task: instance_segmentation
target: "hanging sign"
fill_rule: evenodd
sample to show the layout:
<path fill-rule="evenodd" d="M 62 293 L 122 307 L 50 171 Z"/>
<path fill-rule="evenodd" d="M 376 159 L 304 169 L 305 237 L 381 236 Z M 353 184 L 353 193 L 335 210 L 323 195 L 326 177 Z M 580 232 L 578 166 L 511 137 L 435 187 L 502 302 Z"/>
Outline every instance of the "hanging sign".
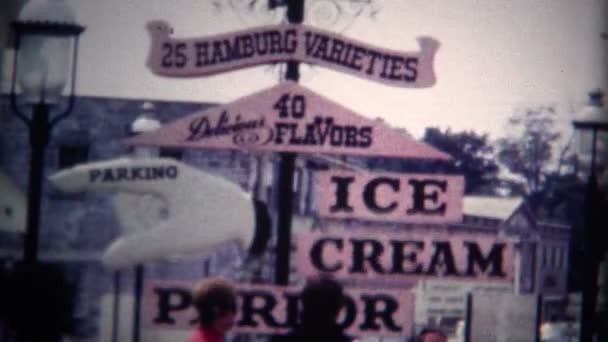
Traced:
<path fill-rule="evenodd" d="M 370 229 L 363 232 L 343 229 L 329 229 L 325 232 L 304 233 L 297 235 L 297 272 L 304 276 L 327 273 L 343 278 L 366 280 L 388 279 L 393 280 L 405 280 L 438 278 L 454 280 L 508 282 L 513 282 L 513 245 L 505 240 L 458 232 L 407 232 L 391 233 Z"/>
<path fill-rule="evenodd" d="M 69 193 L 96 191 L 112 192 L 116 214 L 123 233 L 109 245 L 101 259 L 107 268 L 117 269 L 177 255 L 196 254 L 208 252 L 229 241 L 237 242 L 244 249 L 250 246 L 259 227 L 256 223 L 256 214 L 253 201 L 240 187 L 226 180 L 170 158 L 118 158 L 104 161 L 82 164 L 61 171 L 51 176 L 50 180 L 56 188 Z"/>
<path fill-rule="evenodd" d="M 363 78 L 393 86 L 401 87 L 420 88 L 433 86 L 436 82 L 433 66 L 435 54 L 439 46 L 437 41 L 429 37 L 417 38 L 421 50 L 413 52 L 404 52 L 371 46 L 362 42 L 327 31 L 303 25 L 291 25 L 267 26 L 212 36 L 196 38 L 171 38 L 172 28 L 167 22 L 155 20 L 148 23 L 147 28 L 151 38 L 151 47 L 148 58 L 147 65 L 155 74 L 172 77 L 189 77 L 210 75 L 257 65 L 293 60 L 318 65 Z"/>
<path fill-rule="evenodd" d="M 453 175 L 351 172 L 338 170 L 315 172 L 315 201 L 317 213 L 320 217 L 335 218 L 356 218 L 379 221 L 436 223 L 445 222 L 462 222 L 462 198 L 464 190 L 464 177 Z"/>
<path fill-rule="evenodd" d="M 358 155 L 391 156 L 403 158 L 421 158 L 451 160 L 450 156 L 430 146 L 418 142 L 402 132 L 376 120 L 370 120 L 291 81 L 287 81 L 270 88 L 239 99 L 234 102 L 189 115 L 154 131 L 141 134 L 126 140 L 128 144 L 167 146 L 186 148 L 250 149 L 279 152 L 328 153 Z"/>
<path fill-rule="evenodd" d="M 412 331 L 415 299 L 413 293 L 403 290 L 371 289 L 367 290 L 345 288 L 346 298 L 345 305 L 338 318 L 339 324 L 345 328 L 347 333 L 356 336 L 406 336 Z M 301 288 L 266 285 L 238 285 L 238 309 L 235 328 L 230 332 L 239 333 L 284 334 L 296 325 L 298 321 L 300 303 L 298 298 Z M 172 329 L 191 330 L 195 327 L 197 314 L 192 305 L 191 291 L 193 283 L 185 281 L 157 281 L 148 281 L 144 290 L 143 315 L 143 326 L 148 329 Z"/>

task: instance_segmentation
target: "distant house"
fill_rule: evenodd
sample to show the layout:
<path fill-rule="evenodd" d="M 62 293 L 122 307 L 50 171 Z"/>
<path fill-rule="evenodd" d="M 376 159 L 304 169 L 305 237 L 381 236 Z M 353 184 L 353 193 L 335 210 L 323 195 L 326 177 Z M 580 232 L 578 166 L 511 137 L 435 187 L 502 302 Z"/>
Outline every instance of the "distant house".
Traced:
<path fill-rule="evenodd" d="M 542 315 L 546 318 L 556 315 L 564 315 L 564 303 L 567 297 L 567 287 L 568 247 L 570 236 L 570 231 L 568 226 L 537 221 L 522 197 L 465 196 L 463 200 L 463 222 L 454 228 L 508 239 L 514 242 L 516 247 L 514 260 L 515 276 L 513 284 L 490 282 L 485 283 L 463 282 L 429 281 L 420 282 L 416 288 L 417 293 L 416 322 L 418 326 L 441 325 L 447 330 L 455 329 L 456 322 L 465 318 L 466 293 L 488 293 L 499 292 L 542 295 L 543 301 Z"/>
<path fill-rule="evenodd" d="M 478 225 L 490 227 L 494 227 L 498 233 L 517 238 L 521 249 L 530 248 L 534 253 L 521 260 L 521 270 L 519 287 L 518 291 L 522 293 L 538 293 L 547 296 L 562 296 L 566 294 L 567 286 L 568 247 L 570 236 L 569 226 L 553 223 L 538 221 L 532 213 L 522 198 L 509 198 L 474 196 L 465 196 L 463 206 L 464 217 L 463 224 L 468 225 Z"/>

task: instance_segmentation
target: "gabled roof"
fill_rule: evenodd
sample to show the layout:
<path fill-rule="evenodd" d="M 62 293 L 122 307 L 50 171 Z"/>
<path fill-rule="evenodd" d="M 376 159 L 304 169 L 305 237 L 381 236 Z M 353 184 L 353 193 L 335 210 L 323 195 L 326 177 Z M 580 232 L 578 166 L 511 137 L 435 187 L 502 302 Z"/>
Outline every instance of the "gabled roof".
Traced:
<path fill-rule="evenodd" d="M 498 219 L 503 221 L 509 219 L 518 208 L 523 204 L 523 197 L 507 197 L 485 196 L 465 196 L 463 199 L 463 214 L 466 215 Z"/>

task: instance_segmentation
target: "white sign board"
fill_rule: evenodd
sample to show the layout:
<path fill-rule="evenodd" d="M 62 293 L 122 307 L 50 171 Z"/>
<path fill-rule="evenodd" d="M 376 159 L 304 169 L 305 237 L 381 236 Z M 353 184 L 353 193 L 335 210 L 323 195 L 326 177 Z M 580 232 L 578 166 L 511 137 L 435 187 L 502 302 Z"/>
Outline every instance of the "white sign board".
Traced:
<path fill-rule="evenodd" d="M 498 342 L 526 342 L 535 341 L 535 337 L 539 330 L 537 323 L 537 311 L 538 297 L 534 295 L 518 295 L 506 293 L 473 293 L 472 299 L 471 336 L 471 341 Z"/>

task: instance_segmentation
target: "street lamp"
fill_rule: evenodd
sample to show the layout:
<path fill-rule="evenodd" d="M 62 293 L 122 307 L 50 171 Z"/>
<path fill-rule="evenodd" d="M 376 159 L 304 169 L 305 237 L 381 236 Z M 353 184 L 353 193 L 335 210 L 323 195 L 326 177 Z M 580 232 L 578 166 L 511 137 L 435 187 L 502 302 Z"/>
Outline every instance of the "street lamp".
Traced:
<path fill-rule="evenodd" d="M 51 130 L 61 120 L 68 116 L 73 108 L 78 38 L 85 28 L 74 23 L 74 12 L 61 0 L 40 1 L 32 0 L 25 5 L 18 18 L 12 25 L 15 35 L 15 49 L 10 98 L 14 114 L 25 123 L 28 129 L 31 148 L 28 193 L 28 207 L 23 254 L 23 260 L 26 264 L 37 263 L 38 236 L 40 209 L 41 187 L 44 165 L 44 152 L 49 140 Z M 62 100 L 67 96 L 67 101 Z"/>
<path fill-rule="evenodd" d="M 578 131 L 581 143 L 591 143 L 591 160 L 585 200 L 583 240 L 583 252 L 584 272 L 581 315 L 581 325 L 580 342 L 591 342 L 597 326 L 596 321 L 596 304 L 598 292 L 598 279 L 599 267 L 605 252 L 605 243 L 602 229 L 606 229 L 602 223 L 602 218 L 605 218 L 600 207 L 601 200 L 596 175 L 596 164 L 598 140 L 598 133 L 608 130 L 608 113 L 605 109 L 602 102 L 602 92 L 598 90 L 589 93 L 589 103 L 577 115 L 573 122 L 574 127 Z M 590 147 L 586 144 L 585 149 Z"/>
<path fill-rule="evenodd" d="M 582 150 L 591 147 L 591 163 L 590 176 L 595 176 L 596 161 L 598 141 L 598 133 L 604 131 L 608 131 L 608 113 L 603 105 L 603 95 L 602 91 L 598 89 L 589 93 L 589 102 L 576 116 L 573 122 L 574 127 L 579 131 L 581 146 Z"/>

